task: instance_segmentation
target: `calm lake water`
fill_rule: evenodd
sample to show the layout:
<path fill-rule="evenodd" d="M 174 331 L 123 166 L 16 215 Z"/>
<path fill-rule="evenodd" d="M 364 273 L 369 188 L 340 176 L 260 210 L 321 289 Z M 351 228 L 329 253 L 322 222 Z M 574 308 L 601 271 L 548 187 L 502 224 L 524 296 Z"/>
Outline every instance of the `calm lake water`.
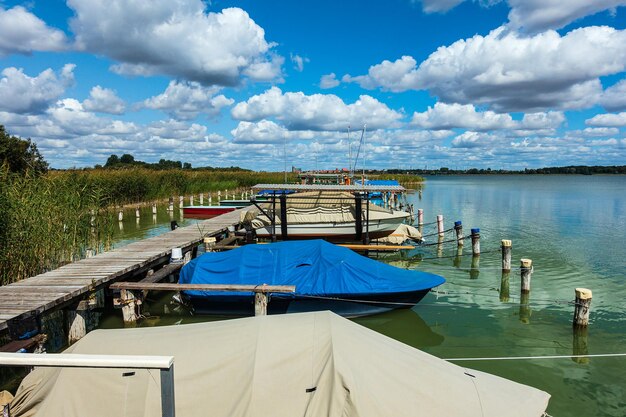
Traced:
<path fill-rule="evenodd" d="M 482 253 L 478 261 L 471 256 L 471 245 L 469 241 L 459 257 L 455 243 L 420 247 L 406 254 L 378 256 L 380 260 L 403 268 L 418 269 L 443 275 L 447 280 L 437 294 L 430 294 L 414 308 L 355 320 L 356 322 L 441 358 L 494 357 L 626 353 L 626 176 L 461 176 L 429 177 L 421 192 L 412 192 L 408 198 L 415 207 L 424 209 L 426 223 L 434 222 L 436 214 L 443 214 L 446 229 L 451 228 L 455 220 L 462 220 L 465 234 L 472 228 L 480 228 Z M 561 359 L 455 362 L 459 365 L 488 372 L 547 391 L 552 395 L 548 413 L 554 416 L 626 416 L 626 357 L 615 358 Z M 169 231 L 170 216 L 161 209 L 157 219 L 152 219 L 150 209 L 146 208 L 139 223 L 128 215 L 118 236 L 119 244 Z M 591 322 L 586 334 L 579 334 L 575 345 L 572 324 L 574 290 L 578 286 L 593 290 Z M 147 325 L 181 323 L 217 318 L 163 314 L 167 299 L 159 299 L 145 307 L 160 319 L 145 321 Z M 532 259 L 534 267 L 529 304 L 520 303 L 519 261 L 522 257 Z M 507 279 L 501 275 L 500 239 L 512 239 L 513 269 Z M 117 315 L 103 320 L 103 327 L 116 327 L 122 324 Z M 424 234 L 436 232 L 435 224 L 426 224 Z M 180 224 L 186 224 L 178 210 L 172 216 Z M 427 243 L 437 242 L 434 235 Z"/>

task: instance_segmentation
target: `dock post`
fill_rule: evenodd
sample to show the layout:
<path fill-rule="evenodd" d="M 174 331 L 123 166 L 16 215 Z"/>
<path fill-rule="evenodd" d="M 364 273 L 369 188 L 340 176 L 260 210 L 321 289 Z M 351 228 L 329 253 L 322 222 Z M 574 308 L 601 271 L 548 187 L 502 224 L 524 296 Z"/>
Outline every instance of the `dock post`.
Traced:
<path fill-rule="evenodd" d="M 137 206 L 135 212 L 136 218 L 140 218 L 140 210 L 139 206 Z"/>
<path fill-rule="evenodd" d="M 423 221 L 423 209 L 419 209 L 417 210 L 418 226 L 423 226 L 424 222 Z"/>
<path fill-rule="evenodd" d="M 501 242 L 502 258 L 502 270 L 505 271 L 510 271 L 511 269 L 511 257 L 512 241 L 510 240 L 502 240 Z"/>
<path fill-rule="evenodd" d="M 454 224 L 454 228 L 456 232 L 457 244 L 459 246 L 463 246 L 464 244 L 464 240 L 462 226 L 462 222 L 457 220 Z"/>
<path fill-rule="evenodd" d="M 79 302 L 75 310 L 71 310 L 67 311 L 68 327 L 68 343 L 70 345 L 79 340 L 87 334 L 87 315 L 89 314 L 88 309 L 84 302 Z"/>
<path fill-rule="evenodd" d="M 123 217 L 124 213 L 123 214 L 123 209 L 119 209 L 118 214 L 118 221 L 123 221 Z"/>
<path fill-rule="evenodd" d="M 125 324 L 129 324 L 134 325 L 138 319 L 136 309 L 136 304 L 135 297 L 132 291 L 124 289 L 120 290 L 120 296 L 122 304 L 122 310 L 123 320 Z"/>
<path fill-rule="evenodd" d="M 184 205 L 184 196 L 182 195 L 180 196 L 179 197 L 179 206 L 181 209 Z"/>
<path fill-rule="evenodd" d="M 443 239 L 444 239 L 443 235 L 439 235 L 438 237 L 437 248 L 437 257 L 440 258 L 443 256 Z"/>
<path fill-rule="evenodd" d="M 520 301 L 519 312 L 520 321 L 524 324 L 529 324 L 532 311 L 529 302 L 530 293 L 522 293 L 520 297 Z"/>
<path fill-rule="evenodd" d="M 530 293 L 531 285 L 531 279 L 533 270 L 532 265 L 532 260 L 528 259 L 521 259 L 521 290 L 522 294 L 526 294 Z"/>
<path fill-rule="evenodd" d="M 588 326 L 589 322 L 589 317 L 592 298 L 592 292 L 590 289 L 582 288 L 575 288 L 575 308 L 573 322 L 574 327 L 584 327 Z"/>
<path fill-rule="evenodd" d="M 190 200 L 190 206 L 193 206 L 194 202 L 194 195 L 192 195 L 194 194 L 190 195 L 189 202 Z"/>
<path fill-rule="evenodd" d="M 208 193 L 208 205 L 211 206 L 212 204 L 212 197 L 211 193 Z"/>
<path fill-rule="evenodd" d="M 202 207 L 204 204 L 204 193 L 200 193 L 199 196 L 199 203 Z"/>
<path fill-rule="evenodd" d="M 263 316 L 267 315 L 267 293 L 263 292 L 255 292 L 255 316 Z"/>
<path fill-rule="evenodd" d="M 172 195 L 170 198 L 169 196 L 169 201 L 168 210 L 169 212 L 173 212 L 174 208 L 174 199 Z"/>
<path fill-rule="evenodd" d="M 480 254 L 480 229 L 478 228 L 473 228 L 471 230 L 472 252 L 474 256 L 479 256 Z"/>
<path fill-rule="evenodd" d="M 217 199 L 218 203 L 218 205 L 221 200 L 221 191 L 218 191 L 217 195 Z"/>
<path fill-rule="evenodd" d="M 587 355 L 589 354 L 588 345 L 588 327 L 578 327 L 574 326 L 573 329 L 572 352 L 573 356 Z M 591 360 L 587 357 L 583 357 L 581 358 L 572 358 L 572 361 L 579 364 L 588 364 Z"/>
<path fill-rule="evenodd" d="M 157 214 L 157 207 L 156 203 L 153 203 L 152 206 L 152 214 L 155 215 Z"/>
<path fill-rule="evenodd" d="M 441 237 L 445 236 L 444 235 L 444 230 L 443 215 L 437 215 L 437 223 L 438 235 Z"/>
<path fill-rule="evenodd" d="M 203 239 L 205 251 L 206 253 L 211 252 L 213 252 L 213 247 L 215 246 L 216 242 L 216 238 L 214 237 L 206 237 Z"/>

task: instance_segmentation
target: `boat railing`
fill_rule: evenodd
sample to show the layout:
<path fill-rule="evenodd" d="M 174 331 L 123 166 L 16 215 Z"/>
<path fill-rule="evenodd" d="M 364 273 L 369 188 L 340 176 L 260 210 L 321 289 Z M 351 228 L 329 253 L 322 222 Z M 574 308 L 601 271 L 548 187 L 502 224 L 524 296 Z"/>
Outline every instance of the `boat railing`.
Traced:
<path fill-rule="evenodd" d="M 17 367 L 32 367 L 83 368 L 92 369 L 96 368 L 115 369 L 158 369 L 160 373 L 161 403 L 162 417 L 175 417 L 174 364 L 174 357 L 170 356 L 111 355 L 63 354 L 4 353 L 0 353 L 0 366 Z"/>

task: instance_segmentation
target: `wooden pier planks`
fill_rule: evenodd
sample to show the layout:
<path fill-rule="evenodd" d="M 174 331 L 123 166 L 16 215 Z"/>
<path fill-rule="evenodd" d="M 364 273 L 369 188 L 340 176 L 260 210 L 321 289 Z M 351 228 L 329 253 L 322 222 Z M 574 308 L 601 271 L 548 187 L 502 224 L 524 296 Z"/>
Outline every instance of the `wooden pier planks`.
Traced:
<path fill-rule="evenodd" d="M 133 272 L 147 267 L 157 260 L 170 256 L 172 247 L 180 247 L 186 250 L 202 242 L 204 237 L 219 234 L 240 222 L 240 209 L 188 226 L 154 237 L 131 243 L 123 247 L 72 263 L 51 271 L 8 285 L 0 286 L 0 331 L 7 329 L 7 321 L 14 318 L 39 314 L 65 303 L 109 282 L 114 282 L 121 277 Z"/>

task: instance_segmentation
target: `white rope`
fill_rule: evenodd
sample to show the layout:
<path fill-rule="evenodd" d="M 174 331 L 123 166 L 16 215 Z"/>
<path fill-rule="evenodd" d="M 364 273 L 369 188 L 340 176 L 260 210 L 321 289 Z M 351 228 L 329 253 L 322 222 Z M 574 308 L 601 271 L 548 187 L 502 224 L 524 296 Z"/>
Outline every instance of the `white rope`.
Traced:
<path fill-rule="evenodd" d="M 481 361 L 504 360 L 519 360 L 542 359 L 559 359 L 580 358 L 603 357 L 626 357 L 626 353 L 616 353 L 612 354 L 599 354 L 577 355 L 560 355 L 538 356 L 505 357 L 495 357 L 473 358 L 448 358 L 442 359 L 448 361 Z"/>

